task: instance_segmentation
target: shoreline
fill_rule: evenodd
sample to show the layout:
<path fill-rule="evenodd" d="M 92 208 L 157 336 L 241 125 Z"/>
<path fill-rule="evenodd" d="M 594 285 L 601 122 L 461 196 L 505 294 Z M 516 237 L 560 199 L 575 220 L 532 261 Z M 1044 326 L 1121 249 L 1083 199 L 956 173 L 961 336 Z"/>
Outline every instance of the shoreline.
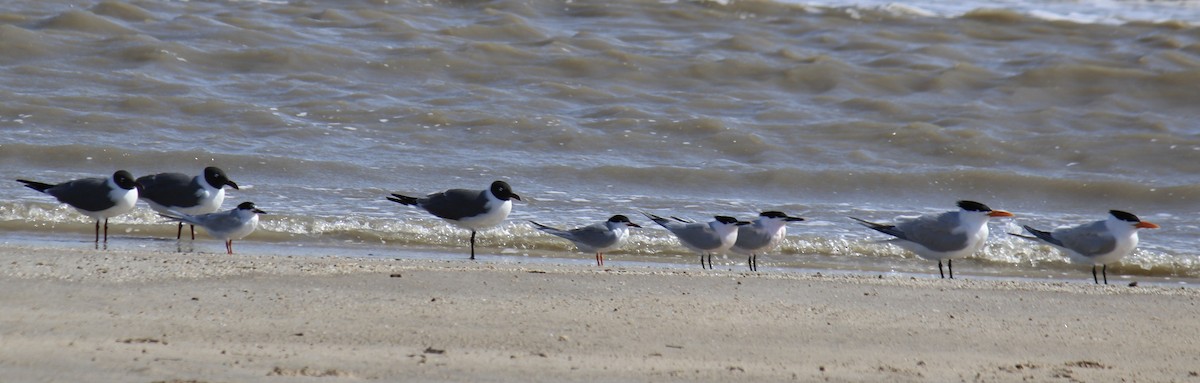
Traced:
<path fill-rule="evenodd" d="M 910 381 L 1057 379 L 1158 381 L 1198 379 L 1194 335 L 1200 327 L 1193 317 L 1200 295 L 1195 288 L 1047 282 L 931 279 L 910 277 L 707 271 L 614 266 L 602 269 L 577 265 L 273 255 L 173 254 L 139 251 L 50 251 L 38 254 L 0 247 L 0 313 L 0 375 L 16 381 L 268 381 L 282 376 L 323 377 L 327 382 L 371 379 L 437 381 L 625 381 L 638 379 L 704 381 L 753 380 Z"/>

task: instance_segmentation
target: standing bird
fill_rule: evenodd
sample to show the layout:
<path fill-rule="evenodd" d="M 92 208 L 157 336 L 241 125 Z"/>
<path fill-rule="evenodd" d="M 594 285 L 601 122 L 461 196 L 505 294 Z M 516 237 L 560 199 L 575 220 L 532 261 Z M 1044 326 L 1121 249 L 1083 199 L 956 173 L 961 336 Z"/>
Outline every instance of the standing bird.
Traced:
<path fill-rule="evenodd" d="M 769 251 L 778 245 L 786 235 L 786 223 L 791 222 L 805 221 L 799 217 L 792 217 L 782 212 L 776 211 L 764 211 L 751 225 L 738 226 L 738 233 L 736 243 L 729 249 L 735 253 L 748 256 L 748 264 L 751 271 L 757 271 L 757 253 Z"/>
<path fill-rule="evenodd" d="M 488 190 L 452 189 L 417 198 L 394 193 L 388 200 L 410 206 L 416 206 L 454 225 L 471 231 L 470 245 L 471 251 L 471 260 L 475 260 L 475 237 L 477 231 L 497 226 L 506 219 L 512 208 L 512 199 L 521 200 L 519 196 L 513 192 L 510 186 L 504 181 L 494 181 Z"/>
<path fill-rule="evenodd" d="M 196 215 L 192 215 L 177 211 L 171 211 L 159 215 L 169 219 L 203 227 L 212 237 L 224 240 L 227 254 L 233 255 L 232 244 L 233 239 L 242 239 L 251 233 L 257 228 L 259 221 L 259 215 L 268 213 L 259 209 L 251 202 L 243 202 L 233 209 L 227 211 Z"/>
<path fill-rule="evenodd" d="M 225 195 L 223 187 L 227 185 L 235 189 L 240 189 L 236 183 L 228 178 L 220 168 L 210 166 L 205 168 L 202 175 L 194 177 L 179 173 L 162 173 L 140 177 L 136 180 L 143 186 L 140 198 L 146 201 L 151 208 L 160 214 L 166 214 L 172 211 L 193 215 L 212 213 L 219 210 L 223 202 Z M 177 239 L 181 239 L 183 222 L 179 221 L 177 231 Z M 191 225 L 191 236 L 195 240 L 195 225 Z"/>
<path fill-rule="evenodd" d="M 54 196 L 58 201 L 68 204 L 81 213 L 96 220 L 96 243 L 100 243 L 100 221 L 104 220 L 104 242 L 107 243 L 108 219 L 127 213 L 133 208 L 138 198 L 138 190 L 140 186 L 129 172 L 124 170 L 117 170 L 110 178 L 87 178 L 74 180 L 54 185 L 33 181 L 18 179 L 17 181 L 32 189 Z"/>
<path fill-rule="evenodd" d="M 941 260 L 945 259 L 950 272 L 950 278 L 953 279 L 952 260 L 972 255 L 982 247 L 989 234 L 987 223 L 992 217 L 1014 217 L 1012 213 L 1000 210 L 993 210 L 982 203 L 971 201 L 960 201 L 956 204 L 961 210 L 903 219 L 894 225 L 879 224 L 852 217 L 849 217 L 872 229 L 896 237 L 887 242 L 895 244 L 925 259 L 937 260 L 941 277 L 945 278 Z"/>
<path fill-rule="evenodd" d="M 1072 227 L 1059 228 L 1049 232 L 1035 229 L 1027 225 L 1022 227 L 1034 236 L 1028 236 L 1010 233 L 1015 236 L 1038 241 L 1054 246 L 1064 252 L 1072 262 L 1091 265 L 1095 284 L 1100 284 L 1096 271 L 1096 266 L 1101 265 L 1105 284 L 1107 284 L 1107 264 L 1118 261 L 1135 249 L 1139 241 L 1138 229 L 1158 229 L 1158 225 L 1150 222 L 1142 221 L 1134 214 L 1117 210 L 1110 210 L 1109 218 Z"/>
<path fill-rule="evenodd" d="M 643 212 L 647 217 L 668 230 L 677 237 L 684 246 L 700 254 L 700 259 L 703 269 L 705 265 L 705 254 L 709 255 L 707 269 L 712 269 L 712 253 L 724 251 L 732 247 L 737 240 L 738 234 L 738 226 L 751 224 L 749 222 L 739 221 L 735 218 L 727 216 L 715 216 L 713 221 L 707 223 L 691 222 L 684 222 L 679 219 L 671 220 L 655 215 Z"/>
<path fill-rule="evenodd" d="M 540 230 L 568 240 L 574 243 L 581 252 L 595 253 L 597 266 L 603 266 L 604 262 L 603 253 L 617 249 L 623 244 L 628 235 L 628 227 L 634 227 L 641 228 L 641 226 L 633 223 L 624 215 L 614 215 L 605 222 L 568 230 L 562 230 L 532 221 L 529 221 Z"/>

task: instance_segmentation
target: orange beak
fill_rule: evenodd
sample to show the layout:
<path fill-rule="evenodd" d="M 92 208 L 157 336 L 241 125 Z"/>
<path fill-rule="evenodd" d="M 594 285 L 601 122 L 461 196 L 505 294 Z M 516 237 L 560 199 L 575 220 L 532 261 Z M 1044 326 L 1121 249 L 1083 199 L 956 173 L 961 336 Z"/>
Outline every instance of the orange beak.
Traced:
<path fill-rule="evenodd" d="M 1009 212 L 1001 210 L 993 210 L 992 212 L 988 213 L 989 217 L 1014 217 L 1015 215 Z"/>
<path fill-rule="evenodd" d="M 1160 226 L 1156 224 L 1149 222 L 1142 221 L 1134 225 L 1137 228 L 1152 229 L 1156 229 L 1160 228 Z"/>

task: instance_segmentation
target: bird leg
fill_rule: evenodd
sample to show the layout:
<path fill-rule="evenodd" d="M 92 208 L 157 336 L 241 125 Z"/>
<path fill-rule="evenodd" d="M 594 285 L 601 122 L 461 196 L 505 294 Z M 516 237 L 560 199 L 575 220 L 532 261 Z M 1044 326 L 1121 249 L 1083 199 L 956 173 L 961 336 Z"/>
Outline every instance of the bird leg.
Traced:
<path fill-rule="evenodd" d="M 104 224 L 104 243 L 107 243 L 107 237 L 108 223 L 108 219 L 105 219 Z"/>
<path fill-rule="evenodd" d="M 227 254 L 231 255 L 233 254 L 232 247 L 232 240 L 230 239 L 231 240 L 227 240 L 225 244 L 226 244 Z"/>
<path fill-rule="evenodd" d="M 1096 267 L 1094 264 L 1092 270 L 1095 285 L 1096 284 L 1099 284 L 1099 282 L 1096 271 Z"/>
<path fill-rule="evenodd" d="M 470 260 L 475 260 L 475 243 L 476 231 L 472 230 L 471 234 L 470 243 Z"/>
<path fill-rule="evenodd" d="M 98 243 L 100 242 L 100 222 L 98 219 L 95 224 L 95 242 Z"/>
<path fill-rule="evenodd" d="M 195 238 L 195 229 L 194 225 L 190 225 L 191 233 L 191 238 L 194 242 Z"/>
<path fill-rule="evenodd" d="M 947 267 L 949 272 L 950 278 L 951 279 L 955 278 L 954 277 L 953 274 L 952 263 L 952 259 L 948 259 L 947 262 Z"/>
<path fill-rule="evenodd" d="M 1102 272 L 1105 286 L 1106 284 L 1107 286 L 1107 275 L 1106 271 L 1107 267 L 1107 263 L 1102 266 Z"/>
<path fill-rule="evenodd" d="M 939 273 L 944 280 L 945 276 L 943 269 L 943 265 L 941 261 L 939 259 L 938 263 L 939 269 Z"/>
<path fill-rule="evenodd" d="M 182 228 L 183 222 L 179 222 L 177 228 L 177 240 L 180 240 L 181 238 Z"/>

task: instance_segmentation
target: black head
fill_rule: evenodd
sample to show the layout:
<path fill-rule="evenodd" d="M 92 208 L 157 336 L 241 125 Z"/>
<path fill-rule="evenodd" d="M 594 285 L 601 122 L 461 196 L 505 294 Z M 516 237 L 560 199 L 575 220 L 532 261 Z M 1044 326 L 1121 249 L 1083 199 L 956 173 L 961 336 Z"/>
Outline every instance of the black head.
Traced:
<path fill-rule="evenodd" d="M 728 216 L 715 216 L 714 219 L 719 222 L 726 224 L 734 224 L 739 226 L 749 224 L 749 222 L 742 221 L 738 221 L 736 218 Z"/>
<path fill-rule="evenodd" d="M 497 198 L 503 201 L 506 201 L 512 199 L 521 200 L 520 195 L 515 194 L 507 183 L 503 181 L 494 181 L 490 187 L 490 192 Z"/>
<path fill-rule="evenodd" d="M 1135 215 L 1124 211 L 1116 210 L 1110 210 L 1110 214 L 1114 217 L 1122 221 L 1133 223 L 1139 223 L 1142 221 Z"/>
<path fill-rule="evenodd" d="M 802 221 L 805 219 L 798 217 L 793 217 L 789 216 L 785 213 L 778 211 L 765 211 L 760 213 L 760 217 L 767 218 L 778 218 L 788 222 Z"/>
<path fill-rule="evenodd" d="M 626 216 L 622 215 L 614 215 L 607 221 L 613 223 L 623 223 L 627 225 L 627 226 L 638 227 L 640 228 L 641 226 L 631 222 Z"/>
<path fill-rule="evenodd" d="M 259 214 L 267 214 L 266 212 L 261 210 L 257 208 L 253 202 L 241 202 L 237 207 L 237 209 L 242 210 L 249 210 Z"/>
<path fill-rule="evenodd" d="M 126 190 L 131 190 L 140 186 L 130 172 L 123 170 L 117 170 L 112 176 L 114 183 L 119 187 Z"/>
<path fill-rule="evenodd" d="M 224 172 L 220 168 L 210 166 L 204 169 L 204 177 L 207 183 L 215 188 L 220 188 L 226 185 L 231 186 L 232 188 L 240 190 L 237 184 L 228 178 Z"/>
<path fill-rule="evenodd" d="M 967 211 L 984 212 L 991 212 L 994 210 L 984 204 L 978 202 L 972 201 L 965 200 L 957 202 L 957 206 L 962 209 Z"/>

